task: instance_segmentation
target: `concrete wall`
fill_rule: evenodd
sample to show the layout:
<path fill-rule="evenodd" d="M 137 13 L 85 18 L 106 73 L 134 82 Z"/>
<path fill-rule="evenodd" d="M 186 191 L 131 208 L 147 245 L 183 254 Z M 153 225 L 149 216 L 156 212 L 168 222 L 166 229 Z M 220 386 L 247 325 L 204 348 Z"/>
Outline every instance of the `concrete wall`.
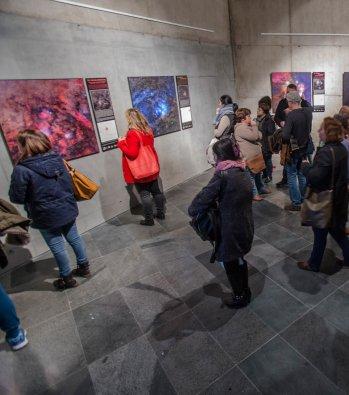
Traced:
<path fill-rule="evenodd" d="M 82 3 L 158 19 L 214 30 L 214 33 L 199 31 L 185 28 L 181 28 L 108 13 L 95 11 L 83 8 L 54 2 L 50 0 L 0 0 L 0 11 L 21 15 L 62 21 L 98 27 L 151 34 L 159 36 L 163 36 L 223 44 L 230 44 L 229 29 L 228 0 L 104 0 L 75 0 L 76 3 Z"/>
<path fill-rule="evenodd" d="M 165 189 L 173 186 L 203 171 L 208 167 L 204 153 L 205 148 L 210 140 L 212 132 L 212 122 L 218 97 L 223 93 L 233 93 L 234 89 L 230 46 L 205 43 L 165 37 L 86 26 L 46 19 L 27 17 L 0 12 L 0 79 L 88 77 L 108 77 L 119 132 L 124 133 L 126 126 L 123 113 L 131 104 L 127 76 L 152 75 L 169 75 L 188 74 L 189 80 L 194 128 L 156 138 L 156 145 L 160 158 L 162 170 L 161 174 Z M 73 164 L 102 185 L 101 190 L 93 200 L 79 204 L 80 208 L 79 227 L 83 232 L 128 209 L 128 195 L 125 190 L 120 163 L 121 159 L 118 149 L 107 152 L 76 160 Z M 0 196 L 6 199 L 12 167 L 9 157 L 3 143 L 0 138 Z M 32 231 L 33 240 L 30 246 L 31 255 L 36 256 L 48 249 L 36 231 Z M 0 1 L 1 5 L 12 3 Z"/>
<path fill-rule="evenodd" d="M 249 107 L 255 112 L 258 99 L 266 94 L 271 95 L 270 78 L 270 73 L 276 71 L 324 71 L 326 75 L 326 112 L 314 114 L 314 132 L 324 116 L 334 114 L 342 106 L 342 73 L 349 70 L 349 37 L 261 37 L 260 32 L 269 32 L 348 33 L 347 24 L 349 16 L 349 5 L 347 0 L 230 0 L 232 35 L 234 43 L 233 50 L 235 55 L 237 91 L 239 104 Z"/>

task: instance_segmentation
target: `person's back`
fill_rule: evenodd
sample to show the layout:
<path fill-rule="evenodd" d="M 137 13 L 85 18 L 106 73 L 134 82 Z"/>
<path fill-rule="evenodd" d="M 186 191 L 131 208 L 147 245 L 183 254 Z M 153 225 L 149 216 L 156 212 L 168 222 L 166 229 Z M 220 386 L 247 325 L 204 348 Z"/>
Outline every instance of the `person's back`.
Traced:
<path fill-rule="evenodd" d="M 288 140 L 292 137 L 296 139 L 298 144 L 299 148 L 306 148 L 308 143 L 311 131 L 312 115 L 312 107 L 305 107 L 293 110 L 288 114 L 283 132 L 286 140 Z"/>
<path fill-rule="evenodd" d="M 13 182 L 11 186 L 9 194 L 12 202 L 22 204 L 24 204 L 28 212 L 28 216 L 33 220 L 32 226 L 38 228 L 46 228 L 59 227 L 75 220 L 78 214 L 78 208 L 74 197 L 71 179 L 60 156 L 52 152 L 29 157 L 22 161 L 15 167 L 12 178 Z M 24 178 L 27 182 L 28 187 L 25 196 L 21 196 L 20 189 L 16 187 Z"/>

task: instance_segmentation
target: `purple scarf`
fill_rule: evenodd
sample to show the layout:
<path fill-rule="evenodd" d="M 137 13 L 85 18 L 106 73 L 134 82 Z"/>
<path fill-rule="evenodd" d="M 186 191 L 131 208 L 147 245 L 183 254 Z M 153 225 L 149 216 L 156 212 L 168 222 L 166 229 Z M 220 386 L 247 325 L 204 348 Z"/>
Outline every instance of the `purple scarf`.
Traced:
<path fill-rule="evenodd" d="M 235 160 L 237 161 L 230 160 L 226 160 L 217 163 L 215 171 L 216 172 L 227 170 L 230 168 L 239 168 L 243 170 L 247 169 L 246 168 L 246 162 L 243 160 Z"/>

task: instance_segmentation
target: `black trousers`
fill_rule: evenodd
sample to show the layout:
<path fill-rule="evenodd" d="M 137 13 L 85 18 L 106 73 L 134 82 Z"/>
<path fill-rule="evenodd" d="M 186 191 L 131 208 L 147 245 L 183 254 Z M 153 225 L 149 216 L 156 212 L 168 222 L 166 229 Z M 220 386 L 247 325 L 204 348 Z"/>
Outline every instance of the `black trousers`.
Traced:
<path fill-rule="evenodd" d="M 144 183 L 135 183 L 135 187 L 140 195 L 143 207 L 145 219 L 153 219 L 153 203 L 152 198 L 153 196 L 156 208 L 158 214 L 164 214 L 164 196 L 159 187 L 158 179 L 155 180 L 150 182 Z"/>
<path fill-rule="evenodd" d="M 247 262 L 243 258 L 237 259 L 230 261 L 224 263 L 224 267 L 229 281 L 234 292 L 235 296 L 240 296 L 244 294 L 244 292 L 248 290 L 248 269 Z"/>

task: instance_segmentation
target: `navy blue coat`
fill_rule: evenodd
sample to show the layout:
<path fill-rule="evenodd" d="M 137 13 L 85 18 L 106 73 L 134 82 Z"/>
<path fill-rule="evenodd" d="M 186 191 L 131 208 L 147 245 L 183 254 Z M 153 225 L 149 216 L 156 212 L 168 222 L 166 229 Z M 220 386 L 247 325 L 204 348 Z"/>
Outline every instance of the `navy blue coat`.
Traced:
<path fill-rule="evenodd" d="M 12 174 L 9 194 L 11 202 L 18 204 L 24 204 L 28 217 L 32 219 L 32 227 L 40 229 L 54 229 L 68 224 L 74 221 L 78 214 L 78 209 L 76 201 L 74 197 L 72 184 L 70 176 L 66 169 L 62 159 L 58 154 L 51 152 L 44 154 L 40 154 L 27 158 L 16 165 Z"/>
<path fill-rule="evenodd" d="M 221 172 L 216 172 L 206 187 L 195 197 L 188 210 L 191 217 L 208 210 L 214 203 L 218 203 L 221 227 L 221 241 L 218 247 L 216 260 L 228 262 L 245 255 L 250 251 L 254 235 L 254 227 L 252 209 L 252 200 L 253 196 L 251 180 L 247 172 L 237 168 L 231 168 Z"/>

